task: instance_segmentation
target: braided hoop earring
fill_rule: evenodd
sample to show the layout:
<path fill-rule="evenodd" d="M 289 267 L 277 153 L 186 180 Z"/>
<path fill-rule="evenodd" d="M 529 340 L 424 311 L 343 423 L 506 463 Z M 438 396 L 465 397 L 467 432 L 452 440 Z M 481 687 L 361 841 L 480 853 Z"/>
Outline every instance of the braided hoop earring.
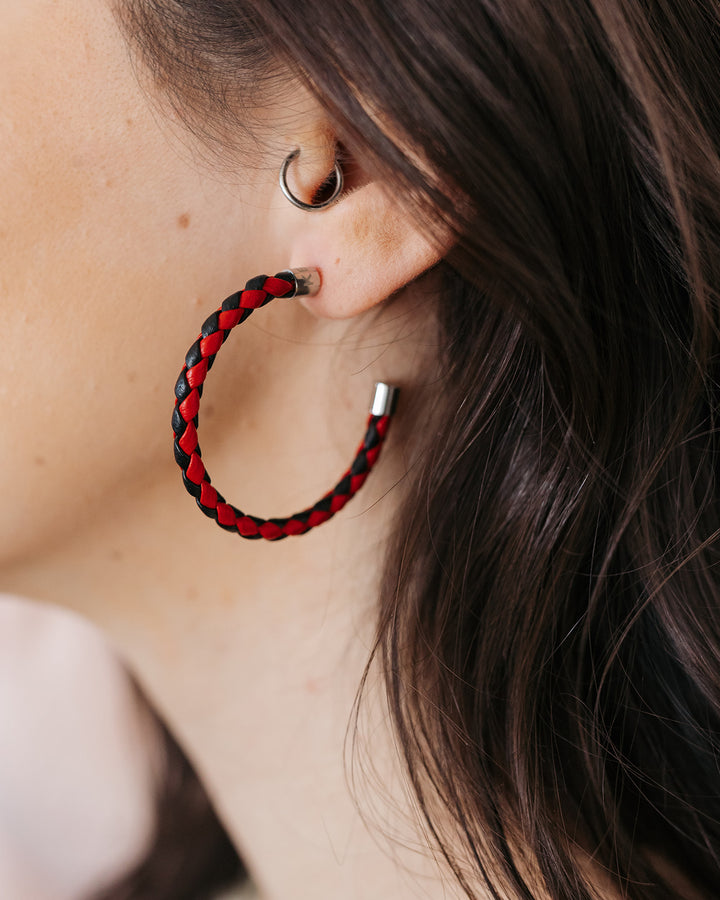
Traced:
<path fill-rule="evenodd" d="M 175 459 L 181 469 L 184 485 L 204 514 L 215 520 L 220 527 L 248 539 L 280 540 L 288 536 L 299 535 L 328 520 L 345 505 L 363 484 L 378 458 L 387 433 L 399 389 L 383 383 L 377 383 L 364 438 L 349 469 L 343 474 L 336 486 L 312 506 L 290 517 L 266 519 L 246 514 L 231 504 L 214 488 L 202 461 L 197 431 L 199 407 L 205 380 L 219 350 L 233 328 L 245 321 L 254 311 L 275 299 L 317 294 L 320 284 L 320 275 L 317 269 L 283 270 L 273 277 L 261 275 L 249 280 L 243 290 L 233 293 L 203 324 L 199 336 L 187 352 L 184 365 L 175 385 L 175 405 L 172 417 Z"/>

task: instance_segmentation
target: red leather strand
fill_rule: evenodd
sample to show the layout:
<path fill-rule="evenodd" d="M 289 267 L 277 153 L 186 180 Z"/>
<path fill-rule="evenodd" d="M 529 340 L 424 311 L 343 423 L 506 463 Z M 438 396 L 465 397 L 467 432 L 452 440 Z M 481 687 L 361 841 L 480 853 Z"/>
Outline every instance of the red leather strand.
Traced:
<path fill-rule="evenodd" d="M 228 297 L 217 311 L 206 320 L 196 341 L 187 352 L 185 364 L 176 383 L 173 422 L 175 458 L 183 472 L 183 482 L 203 512 L 221 527 L 249 539 L 281 540 L 286 537 L 299 535 L 327 521 L 342 508 L 362 486 L 378 458 L 388 430 L 390 415 L 369 417 L 365 435 L 351 466 L 342 476 L 335 487 L 312 506 L 290 517 L 267 519 L 249 515 L 227 502 L 212 484 L 202 461 L 197 431 L 199 409 L 205 380 L 217 354 L 233 328 L 248 318 L 251 313 L 277 297 L 292 296 L 294 285 L 277 275 L 273 277 L 259 276 L 248 281 L 244 290 Z"/>

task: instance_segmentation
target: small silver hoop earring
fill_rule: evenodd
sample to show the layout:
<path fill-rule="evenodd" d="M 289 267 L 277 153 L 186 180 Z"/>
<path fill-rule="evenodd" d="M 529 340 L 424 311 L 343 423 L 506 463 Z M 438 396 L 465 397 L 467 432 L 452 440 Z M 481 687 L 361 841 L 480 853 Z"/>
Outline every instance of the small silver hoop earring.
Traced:
<path fill-rule="evenodd" d="M 292 204 L 301 209 L 307 211 L 314 211 L 326 208 L 334 203 L 339 197 L 343 189 L 344 180 L 342 170 L 339 163 L 336 158 L 334 166 L 335 186 L 330 196 L 324 200 L 317 203 L 306 203 L 295 196 L 290 189 L 287 183 L 287 172 L 291 162 L 300 155 L 300 149 L 296 148 L 285 159 L 282 164 L 279 175 L 279 185 L 284 195 Z"/>

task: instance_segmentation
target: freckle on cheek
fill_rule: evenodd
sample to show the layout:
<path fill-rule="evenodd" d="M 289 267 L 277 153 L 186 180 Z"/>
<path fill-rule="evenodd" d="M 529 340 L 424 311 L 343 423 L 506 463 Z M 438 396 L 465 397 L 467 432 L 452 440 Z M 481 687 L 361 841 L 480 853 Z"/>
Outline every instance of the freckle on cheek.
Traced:
<path fill-rule="evenodd" d="M 182 229 L 188 229 L 190 222 L 190 215 L 187 213 L 183 213 L 178 217 L 177 222 L 178 227 Z"/>
<path fill-rule="evenodd" d="M 40 456 L 36 456 L 33 461 L 36 466 L 40 467 L 44 467 L 46 464 L 46 460 L 44 457 Z"/>

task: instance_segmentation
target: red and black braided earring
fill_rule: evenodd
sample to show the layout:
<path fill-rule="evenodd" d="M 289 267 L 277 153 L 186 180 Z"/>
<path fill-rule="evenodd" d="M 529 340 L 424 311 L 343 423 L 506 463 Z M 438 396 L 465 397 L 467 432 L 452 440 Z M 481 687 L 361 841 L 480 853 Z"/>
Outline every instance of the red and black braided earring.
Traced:
<path fill-rule="evenodd" d="M 199 336 L 187 352 L 184 365 L 175 385 L 175 405 L 172 417 L 175 458 L 182 471 L 184 485 L 202 511 L 224 529 L 249 539 L 279 540 L 292 535 L 299 535 L 326 521 L 339 511 L 360 488 L 377 460 L 388 430 L 398 391 L 395 387 L 382 383 L 376 385 L 365 436 L 350 467 L 342 476 L 336 486 L 312 506 L 289 517 L 265 519 L 245 513 L 226 501 L 213 486 L 202 461 L 197 431 L 199 407 L 205 380 L 218 352 L 233 328 L 245 321 L 253 312 L 273 299 L 315 294 L 320 287 L 320 275 L 317 269 L 284 270 L 273 277 L 263 275 L 250 279 L 243 290 L 234 293 L 203 323 Z"/>
<path fill-rule="evenodd" d="M 244 289 L 233 294 L 203 323 L 199 336 L 187 352 L 184 365 L 175 385 L 175 405 L 172 418 L 175 458 L 182 471 L 183 482 L 203 513 L 214 520 L 224 529 L 249 539 L 280 540 L 288 536 L 301 534 L 326 521 L 342 508 L 361 487 L 378 458 L 393 414 L 398 391 L 395 387 L 382 383 L 376 385 L 365 436 L 350 467 L 342 476 L 336 486 L 311 507 L 286 518 L 265 519 L 244 513 L 230 503 L 213 487 L 202 461 L 197 432 L 199 407 L 205 380 L 219 350 L 234 327 L 243 322 L 257 309 L 275 299 L 317 294 L 320 286 L 320 272 L 315 269 L 284 270 L 273 277 L 262 275 L 249 280 Z M 300 210 L 314 211 L 326 208 L 338 200 L 343 190 L 343 171 L 336 158 L 333 175 L 334 186 L 329 197 L 308 204 L 294 195 L 287 184 L 288 167 L 301 153 L 297 148 L 287 156 L 280 169 L 279 183 L 284 196 Z"/>

